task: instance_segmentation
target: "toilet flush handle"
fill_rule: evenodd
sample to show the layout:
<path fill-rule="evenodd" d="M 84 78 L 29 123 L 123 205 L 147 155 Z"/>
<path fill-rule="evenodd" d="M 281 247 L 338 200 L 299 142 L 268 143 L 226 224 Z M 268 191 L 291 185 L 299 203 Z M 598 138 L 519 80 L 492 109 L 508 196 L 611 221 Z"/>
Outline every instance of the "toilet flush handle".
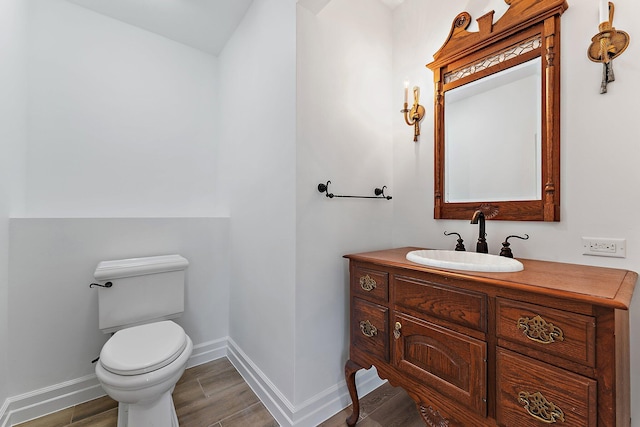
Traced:
<path fill-rule="evenodd" d="M 94 283 L 92 283 L 88 286 L 91 288 L 95 287 L 94 286 L 106 288 L 109 288 L 113 286 L 113 283 L 109 281 L 104 284 Z"/>

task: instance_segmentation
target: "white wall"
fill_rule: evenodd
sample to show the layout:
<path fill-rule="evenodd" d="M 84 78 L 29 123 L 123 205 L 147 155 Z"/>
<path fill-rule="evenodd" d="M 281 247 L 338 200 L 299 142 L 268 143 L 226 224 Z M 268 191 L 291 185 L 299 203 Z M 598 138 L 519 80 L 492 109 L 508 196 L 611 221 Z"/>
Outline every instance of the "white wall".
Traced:
<path fill-rule="evenodd" d="M 229 198 L 230 214 L 230 257 L 231 261 L 230 336 L 246 355 L 264 374 L 283 396 L 292 400 L 293 393 L 295 286 L 296 241 L 295 230 L 296 165 L 295 116 L 295 0 L 255 0 L 220 56 L 220 89 L 221 163 L 224 167 L 221 186 L 223 198 Z"/>
<path fill-rule="evenodd" d="M 185 313 L 176 322 L 182 325 L 197 347 L 215 340 L 226 338 L 228 329 L 228 219 L 220 218 L 69 218 L 37 219 L 11 219 L 10 236 L 9 315 L 9 360 L 11 368 L 8 382 L 13 396 L 94 373 L 94 367 L 91 363 L 108 337 L 98 329 L 97 290 L 89 288 L 95 268 L 100 261 L 105 260 L 178 253 L 190 261 L 186 276 Z"/>
<path fill-rule="evenodd" d="M 1 139 L 0 152 L 0 343 L 0 423 L 18 419 L 11 412 L 22 410 L 37 397 L 24 400 L 22 394 L 75 381 L 94 371 L 90 361 L 96 357 L 106 337 L 97 328 L 97 293 L 88 288 L 99 260 L 172 253 L 179 253 L 189 259 L 185 314 L 178 321 L 195 342 L 197 360 L 224 355 L 229 318 L 229 218 L 212 218 L 215 214 L 228 212 L 228 205 L 217 196 L 218 96 L 218 60 L 213 56 L 61 0 L 11 1 L 0 6 L 1 24 L 0 87 L 4 95 L 0 100 Z M 28 409 L 20 417 L 42 415 Z M 203 354 L 221 347 L 219 355 Z M 46 404 L 41 408 L 60 409 Z"/>
<path fill-rule="evenodd" d="M 20 0 L 9 0 L 0 3 L 0 93 L 4 94 L 0 98 L 0 343 L 3 343 L 0 347 L 0 409 L 10 392 L 6 379 L 9 372 L 8 359 L 8 346 L 4 344 L 8 342 L 8 293 L 9 247 L 8 243 L 9 229 L 9 217 L 21 204 L 20 196 L 24 182 L 24 165 L 25 157 L 24 150 L 26 139 L 26 89 L 25 66 L 26 26 L 26 3 Z"/>
<path fill-rule="evenodd" d="M 385 194 L 395 196 L 396 186 L 393 181 L 391 127 L 393 118 L 400 115 L 401 104 L 394 109 L 390 84 L 392 77 L 392 23 L 390 10 L 380 2 L 367 0 L 333 0 L 316 15 L 306 7 L 297 6 L 297 154 L 296 259 L 295 404 L 304 411 L 305 404 L 344 381 L 344 364 L 348 356 L 348 282 L 347 261 L 341 258 L 343 254 L 389 247 L 391 242 L 393 204 L 395 200 L 329 199 L 317 191 L 317 185 L 331 179 L 329 190 L 335 194 L 352 195 L 373 195 L 374 188 L 386 185 Z"/>
<path fill-rule="evenodd" d="M 227 210 L 216 195 L 217 158 L 216 154 L 217 110 L 217 59 L 213 56 L 62 0 L 31 0 L 29 66 L 29 128 L 27 196 L 27 217 L 114 217 L 211 216 Z"/>
<path fill-rule="evenodd" d="M 561 223 L 545 223 L 488 221 L 487 228 L 490 253 L 499 253 L 501 241 L 508 235 L 528 233 L 532 238 L 526 242 L 513 242 L 512 248 L 516 257 L 530 258 L 640 270 L 640 227 L 637 216 L 640 206 L 636 188 L 640 182 L 638 136 L 640 127 L 636 112 L 640 82 L 636 77 L 640 69 L 640 46 L 632 41 L 627 51 L 614 61 L 616 81 L 610 84 L 607 95 L 599 95 L 602 67 L 587 60 L 586 50 L 598 25 L 598 2 L 594 0 L 572 0 L 562 18 L 561 141 Z M 433 112 L 432 97 L 425 97 L 426 118 L 422 127 L 423 136 L 418 144 L 411 143 L 409 131 L 398 116 L 394 121 L 394 176 L 396 199 L 394 217 L 394 246 L 414 245 L 431 247 L 452 248 L 456 241 L 442 236 L 443 230 L 460 232 L 468 245 L 472 245 L 477 235 L 477 228 L 466 221 L 433 220 Z M 468 10 L 474 19 L 492 9 L 503 10 L 505 4 L 498 0 L 480 3 L 467 1 L 428 3 L 421 0 L 407 0 L 394 13 L 394 94 L 397 106 L 402 100 L 402 81 L 408 76 L 423 88 L 423 95 L 433 89 L 432 73 L 424 67 L 445 40 L 454 17 L 463 10 Z M 631 403 L 640 401 L 640 292 L 636 290 L 631 306 Z M 582 256 L 581 236 L 622 237 L 627 239 L 627 259 Z M 635 17 L 640 16 L 640 3 L 630 0 L 617 1 L 614 26 L 632 34 L 640 34 L 640 24 Z M 632 405 L 632 418 L 640 421 L 640 406 Z"/>

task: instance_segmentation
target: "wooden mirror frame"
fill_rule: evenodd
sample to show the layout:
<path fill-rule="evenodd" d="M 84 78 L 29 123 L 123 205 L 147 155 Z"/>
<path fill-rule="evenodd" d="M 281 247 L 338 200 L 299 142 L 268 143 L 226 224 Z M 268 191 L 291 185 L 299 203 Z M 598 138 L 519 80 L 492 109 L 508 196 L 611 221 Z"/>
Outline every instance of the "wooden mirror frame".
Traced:
<path fill-rule="evenodd" d="M 479 31 L 471 32 L 465 30 L 471 22 L 470 13 L 462 12 L 454 20 L 448 37 L 443 45 L 434 55 L 434 61 L 426 66 L 434 72 L 435 93 L 434 100 L 434 188 L 434 219 L 470 219 L 476 210 L 482 210 L 487 218 L 499 220 L 560 221 L 560 16 L 569 7 L 565 0 L 505 0 L 509 7 L 502 17 L 494 24 L 492 11 L 477 19 Z M 541 87 L 542 125 L 541 134 L 542 164 L 541 200 L 507 201 L 447 202 L 443 199 L 445 170 L 444 99 L 446 91 L 530 60 L 541 56 Z M 498 55 L 512 52 L 514 47 L 518 52 L 503 60 L 496 60 Z M 480 63 L 484 63 L 479 71 L 474 68 Z M 519 49 L 530 41 L 532 45 Z M 455 76 L 453 82 L 448 76 Z"/>

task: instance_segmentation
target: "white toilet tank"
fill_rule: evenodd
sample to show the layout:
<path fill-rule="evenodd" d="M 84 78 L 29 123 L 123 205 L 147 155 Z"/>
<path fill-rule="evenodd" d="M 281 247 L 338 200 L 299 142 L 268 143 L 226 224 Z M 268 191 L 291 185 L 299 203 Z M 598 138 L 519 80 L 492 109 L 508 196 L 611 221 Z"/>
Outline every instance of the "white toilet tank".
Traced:
<path fill-rule="evenodd" d="M 130 326 L 178 317 L 184 312 L 184 298 L 185 270 L 189 264 L 187 260 L 179 255 L 165 255 L 158 256 L 107 261 L 100 262 L 94 273 L 95 279 L 101 283 L 111 282 L 112 286 L 108 288 L 98 287 L 99 315 L 99 328 L 105 333 L 110 333 Z"/>

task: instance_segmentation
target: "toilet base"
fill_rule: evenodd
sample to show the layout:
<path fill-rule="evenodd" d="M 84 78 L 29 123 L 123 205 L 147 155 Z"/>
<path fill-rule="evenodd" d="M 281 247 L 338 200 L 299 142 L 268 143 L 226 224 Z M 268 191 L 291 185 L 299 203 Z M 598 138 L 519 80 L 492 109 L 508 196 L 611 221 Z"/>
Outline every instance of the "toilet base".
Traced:
<path fill-rule="evenodd" d="M 117 427 L 179 427 L 178 419 L 172 397 L 172 390 L 166 392 L 158 399 L 152 402 L 131 404 L 120 402 L 118 406 L 118 418 Z"/>
<path fill-rule="evenodd" d="M 185 370 L 187 362 L 192 353 L 193 347 L 191 339 L 186 335 L 186 346 L 180 355 L 169 364 L 154 371 L 130 376 L 116 374 L 109 371 L 103 366 L 101 362 L 96 364 L 96 375 L 106 394 L 119 403 L 118 427 L 179 427 L 178 421 L 172 397 L 172 392 Z"/>

